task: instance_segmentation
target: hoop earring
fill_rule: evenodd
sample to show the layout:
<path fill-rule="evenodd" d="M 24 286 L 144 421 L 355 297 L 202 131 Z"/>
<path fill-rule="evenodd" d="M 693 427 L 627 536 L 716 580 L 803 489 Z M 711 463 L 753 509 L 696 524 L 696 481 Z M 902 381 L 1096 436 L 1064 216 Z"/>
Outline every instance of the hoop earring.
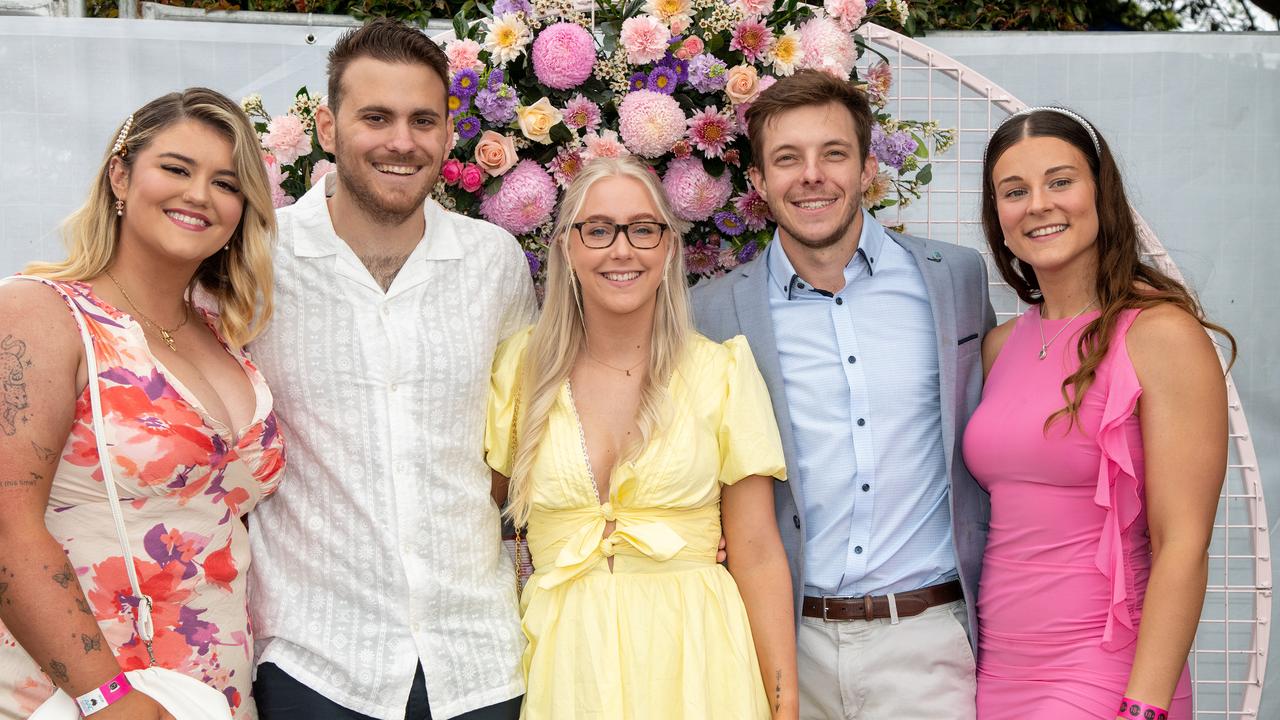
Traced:
<path fill-rule="evenodd" d="M 114 205 L 117 217 L 122 217 L 125 213 L 125 201 L 121 199 L 116 199 Z"/>

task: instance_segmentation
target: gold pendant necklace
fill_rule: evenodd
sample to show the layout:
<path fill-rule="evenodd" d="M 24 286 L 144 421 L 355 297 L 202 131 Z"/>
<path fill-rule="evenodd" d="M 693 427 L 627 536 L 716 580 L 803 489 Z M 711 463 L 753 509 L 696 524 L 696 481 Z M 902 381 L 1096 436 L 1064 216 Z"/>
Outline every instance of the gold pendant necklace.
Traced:
<path fill-rule="evenodd" d="M 157 323 L 139 309 L 127 292 L 109 270 L 104 272 L 121 293 L 136 315 L 140 317 L 146 325 L 152 327 L 166 344 L 170 350 L 176 352 L 176 345 L 173 335 L 187 323 L 190 315 L 188 304 L 184 298 L 184 316 L 177 326 L 171 329 L 167 329 Z"/>
<path fill-rule="evenodd" d="M 605 367 L 618 372 L 624 373 L 627 377 L 631 377 L 632 371 L 639 367 L 645 360 L 643 359 L 639 361 L 629 368 L 630 369 L 619 368 L 603 361 L 595 357 L 588 347 L 587 350 L 588 357 L 595 362 Z"/>

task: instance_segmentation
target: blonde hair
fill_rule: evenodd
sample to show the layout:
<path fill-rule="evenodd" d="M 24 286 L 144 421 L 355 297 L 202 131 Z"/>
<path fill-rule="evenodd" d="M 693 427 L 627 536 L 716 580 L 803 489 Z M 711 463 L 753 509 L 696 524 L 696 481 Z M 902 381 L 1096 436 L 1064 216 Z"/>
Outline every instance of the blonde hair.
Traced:
<path fill-rule="evenodd" d="M 258 139 L 247 116 L 238 105 L 217 91 L 196 87 L 158 97 L 135 112 L 124 145 L 124 156 L 118 160 L 129 169 L 137 156 L 160 133 L 183 120 L 196 119 L 225 137 L 233 144 L 233 160 L 245 206 L 240 222 L 230 238 L 228 250 L 220 250 L 202 262 L 191 279 L 192 290 L 197 284 L 217 300 L 221 335 L 232 346 L 241 347 L 261 333 L 273 309 L 271 253 L 276 227 L 274 210 Z M 24 269 L 24 273 L 52 280 L 84 280 L 102 275 L 111 264 L 119 241 L 120 223 L 114 207 L 115 199 L 110 180 L 111 159 L 119 156 L 109 147 L 100 164 L 86 202 L 63 222 L 62 233 L 69 255 L 59 262 L 33 262 Z"/>
<path fill-rule="evenodd" d="M 573 239 L 571 226 L 583 206 L 590 188 L 599 180 L 610 177 L 626 177 L 640 182 L 650 193 L 662 221 L 668 225 L 668 251 L 663 275 L 658 288 L 650 351 L 637 419 L 641 438 L 622 454 L 618 464 L 634 459 L 644 449 L 663 416 L 668 385 L 693 330 L 681 240 L 689 225 L 675 215 L 656 176 L 643 161 L 633 157 L 595 159 L 589 162 L 565 190 L 552 232 L 548 257 L 545 301 L 520 364 L 518 417 L 512 419 L 517 429 L 507 514 L 519 527 L 527 522 L 531 508 L 531 472 L 536 453 L 545 435 L 553 406 L 580 353 L 585 351 L 586 330 L 579 283 L 568 260 L 568 245 Z M 627 242 L 619 236 L 615 242 Z"/>

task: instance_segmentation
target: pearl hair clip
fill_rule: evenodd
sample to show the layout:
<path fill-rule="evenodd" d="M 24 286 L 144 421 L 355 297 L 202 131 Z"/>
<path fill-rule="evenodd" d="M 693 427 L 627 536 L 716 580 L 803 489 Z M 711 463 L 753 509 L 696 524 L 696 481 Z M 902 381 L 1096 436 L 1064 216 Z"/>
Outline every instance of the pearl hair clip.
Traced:
<path fill-rule="evenodd" d="M 126 142 L 129 132 L 134 121 L 134 116 L 131 114 L 124 123 L 116 139 L 111 152 L 112 155 L 118 155 L 123 158 L 127 155 L 127 151 Z"/>

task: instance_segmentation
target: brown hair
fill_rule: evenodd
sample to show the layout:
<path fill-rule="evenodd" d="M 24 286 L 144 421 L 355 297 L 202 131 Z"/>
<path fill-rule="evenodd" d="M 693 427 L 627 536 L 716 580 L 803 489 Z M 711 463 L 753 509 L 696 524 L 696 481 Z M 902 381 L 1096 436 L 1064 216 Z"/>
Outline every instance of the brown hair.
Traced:
<path fill-rule="evenodd" d="M 1025 304 L 1038 304 L 1044 300 L 1033 268 L 1015 257 L 1006 244 L 998 215 L 993 180 L 994 165 L 1016 143 L 1027 137 L 1052 137 L 1071 144 L 1085 157 L 1094 180 L 1098 231 L 1096 242 L 1097 268 L 1095 295 L 1101 314 L 1082 329 L 1077 345 L 1078 369 L 1061 383 L 1065 406 L 1045 419 L 1045 430 L 1063 416 L 1069 417 L 1068 429 L 1079 420 L 1078 413 L 1084 394 L 1095 379 L 1098 366 L 1106 356 L 1121 313 L 1128 309 L 1145 309 L 1169 302 L 1195 317 L 1203 327 L 1223 335 L 1231 346 L 1230 363 L 1234 362 L 1237 350 L 1236 339 L 1224 328 L 1207 320 L 1200 304 L 1185 287 L 1155 267 L 1142 261 L 1139 233 L 1117 164 L 1104 138 L 1095 132 L 1098 150 L 1085 126 L 1071 117 L 1049 110 L 1041 110 L 1013 117 L 998 128 L 987 145 L 983 171 L 982 222 L 990 251 L 1002 278 Z"/>
<path fill-rule="evenodd" d="M 226 247 L 205 259 L 198 267 L 190 283 L 201 287 L 217 300 L 221 334 L 230 344 L 241 348 L 260 333 L 272 315 L 273 299 L 271 251 L 276 231 L 276 219 L 258 137 L 250 121 L 239 105 L 217 91 L 195 87 L 157 97 L 134 112 L 120 156 L 108 144 L 84 204 L 64 222 L 62 235 L 69 251 L 66 259 L 56 262 L 37 262 L 28 265 L 23 272 L 55 280 L 85 280 L 102 274 L 111 265 L 119 241 L 120 223 L 114 207 L 115 197 L 110 180 L 111 161 L 116 159 L 130 170 L 138 154 L 165 130 L 185 120 L 196 120 L 218 133 L 232 143 L 234 167 L 244 203 L 244 212 Z M 110 136 L 114 144 L 122 127 Z"/>
<path fill-rule="evenodd" d="M 342 76 L 350 63 L 358 58 L 367 57 L 387 63 L 420 64 L 432 69 L 441 79 L 447 91 L 449 84 L 448 60 L 442 49 L 420 30 L 402 22 L 388 18 L 376 18 L 344 34 L 333 46 L 328 56 L 328 105 L 336 112 L 340 102 Z"/>
<path fill-rule="evenodd" d="M 748 137 L 753 161 L 757 168 L 763 170 L 764 131 L 769 121 L 786 111 L 801 107 L 834 104 L 844 107 L 851 115 L 854 123 L 861 160 L 865 161 L 869 154 L 871 131 L 874 119 L 866 94 L 854 84 L 818 70 L 801 70 L 788 77 L 782 78 L 761 93 L 746 112 Z"/>

